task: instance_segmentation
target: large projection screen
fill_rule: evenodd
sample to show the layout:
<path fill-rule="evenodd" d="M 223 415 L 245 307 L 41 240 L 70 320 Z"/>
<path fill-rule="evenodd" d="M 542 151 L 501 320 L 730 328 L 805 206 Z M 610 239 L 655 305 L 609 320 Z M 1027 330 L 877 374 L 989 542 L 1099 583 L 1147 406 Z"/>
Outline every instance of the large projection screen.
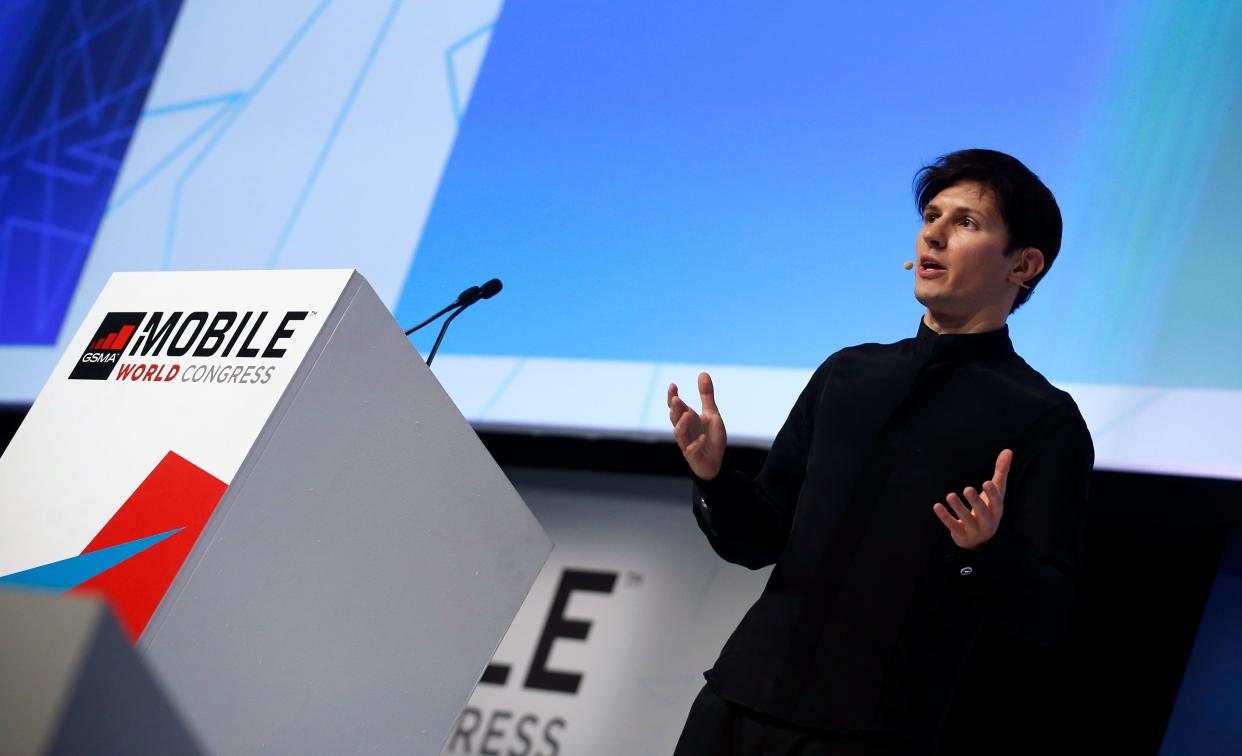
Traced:
<path fill-rule="evenodd" d="M 1242 195 L 1242 4 L 1234 2 L 859 3 L 691 3 L 495 0 L 428 5 L 394 1 L 255 3 L 185 0 L 87 258 L 52 337 L 21 339 L 23 313 L 1 306 L 0 401 L 30 402 L 103 282 L 115 270 L 357 266 L 403 323 L 416 323 L 470 285 L 498 275 L 506 290 L 455 321 L 435 370 L 467 416 L 481 426 L 667 438 L 664 391 L 671 380 L 690 390 L 698 370 L 711 370 L 732 440 L 760 446 L 770 440 L 814 366 L 841 346 L 913 336 L 921 310 L 901 262 L 911 256 L 918 220 L 909 189 L 914 170 L 943 153 L 972 145 L 1005 150 L 1025 161 L 1056 193 L 1066 222 L 1061 257 L 1010 326 L 1019 354 L 1076 398 L 1091 427 L 1101 468 L 1242 478 L 1242 304 L 1233 273 Z M 28 284 L 11 265 L 0 270 L 9 292 Z M 0 255 L 36 254 L 10 233 Z"/>

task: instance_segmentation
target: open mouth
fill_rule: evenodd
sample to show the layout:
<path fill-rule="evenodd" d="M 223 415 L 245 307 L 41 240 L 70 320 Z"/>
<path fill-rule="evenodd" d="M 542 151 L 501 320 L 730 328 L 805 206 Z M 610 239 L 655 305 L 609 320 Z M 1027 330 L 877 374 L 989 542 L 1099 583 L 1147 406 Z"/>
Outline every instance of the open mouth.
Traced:
<path fill-rule="evenodd" d="M 938 277 L 946 273 L 946 269 L 936 262 L 929 259 L 924 259 L 919 261 L 919 275 L 923 278 L 933 278 Z"/>

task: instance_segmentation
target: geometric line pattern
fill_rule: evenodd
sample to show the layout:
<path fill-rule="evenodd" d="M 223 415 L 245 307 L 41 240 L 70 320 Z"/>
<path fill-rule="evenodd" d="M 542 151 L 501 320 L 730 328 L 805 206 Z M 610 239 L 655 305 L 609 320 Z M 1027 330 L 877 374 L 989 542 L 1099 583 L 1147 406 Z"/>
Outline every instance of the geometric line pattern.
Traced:
<path fill-rule="evenodd" d="M 11 7 L 0 16 L 0 61 L 4 66 L 4 89 L 0 89 L 0 344 L 56 344 L 66 311 L 153 77 L 181 0 L 50 0 Z"/>

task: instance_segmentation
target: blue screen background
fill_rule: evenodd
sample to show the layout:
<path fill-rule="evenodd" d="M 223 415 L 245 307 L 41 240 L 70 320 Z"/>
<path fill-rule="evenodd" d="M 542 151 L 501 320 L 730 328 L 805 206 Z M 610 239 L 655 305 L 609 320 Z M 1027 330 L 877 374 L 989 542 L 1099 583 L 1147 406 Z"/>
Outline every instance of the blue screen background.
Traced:
<path fill-rule="evenodd" d="M 1012 326 L 1019 351 L 1053 380 L 1125 384 L 1242 387 L 1242 306 L 1227 275 L 1242 172 L 1242 128 L 1238 128 L 1239 60 L 1228 39 L 1242 28 L 1239 7 L 1105 2 L 1026 5 L 960 2 L 905 6 L 788 2 L 751 6 L 710 4 L 537 2 L 507 3 L 395 312 L 402 323 L 438 308 L 453 285 L 499 276 L 506 281 L 507 320 L 463 319 L 454 325 L 451 350 L 460 353 L 812 367 L 841 345 L 909 337 L 921 311 L 901 262 L 911 256 L 918 219 L 909 188 L 915 169 L 946 151 L 978 145 L 1013 153 L 1039 174 L 1059 198 L 1066 226 L 1062 255 Z"/>

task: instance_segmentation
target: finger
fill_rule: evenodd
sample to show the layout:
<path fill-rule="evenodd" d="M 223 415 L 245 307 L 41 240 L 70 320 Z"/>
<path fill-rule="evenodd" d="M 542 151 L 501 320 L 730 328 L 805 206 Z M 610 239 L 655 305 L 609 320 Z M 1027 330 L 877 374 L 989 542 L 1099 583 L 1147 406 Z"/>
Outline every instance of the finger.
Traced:
<path fill-rule="evenodd" d="M 984 482 L 984 491 L 987 496 L 990 509 L 994 517 L 999 520 L 1003 512 L 1004 502 L 1004 495 L 992 481 Z"/>
<path fill-rule="evenodd" d="M 1003 494 L 1006 488 L 1007 480 L 1013 457 L 1013 452 L 1008 449 L 1004 449 L 999 454 L 997 460 L 992 481 Z"/>
<path fill-rule="evenodd" d="M 682 415 L 674 426 L 675 438 L 680 448 L 684 451 L 698 434 L 691 432 L 693 421 L 693 411 L 687 409 Z"/>
<path fill-rule="evenodd" d="M 942 523 L 952 532 L 965 535 L 965 528 L 962 523 L 950 515 L 948 511 L 943 504 L 937 502 L 933 507 L 933 512 Z"/>
<path fill-rule="evenodd" d="M 672 408 L 675 399 L 678 398 L 678 390 L 675 383 L 670 383 L 667 392 L 667 403 L 670 408 Z"/>
<path fill-rule="evenodd" d="M 946 501 L 959 521 L 965 523 L 973 521 L 971 514 L 956 493 L 951 493 L 946 497 Z"/>
<path fill-rule="evenodd" d="M 701 397 L 703 411 L 714 413 L 718 412 L 714 397 L 714 384 L 709 374 L 705 372 L 699 374 L 698 385 Z"/>
<path fill-rule="evenodd" d="M 972 514 L 980 526 L 986 529 L 991 524 L 992 512 L 976 490 L 972 487 L 968 487 L 963 492 L 967 501 L 970 505 L 972 509 Z"/>
<path fill-rule="evenodd" d="M 675 414 L 679 423 L 683 417 L 689 416 L 693 421 L 697 421 L 701 415 L 688 405 L 679 397 L 675 400 L 673 408 L 670 412 Z"/>
<path fill-rule="evenodd" d="M 670 410 L 669 414 L 670 420 L 675 426 L 678 421 L 685 412 L 689 411 L 689 407 L 678 397 L 673 397 L 670 401 Z"/>

